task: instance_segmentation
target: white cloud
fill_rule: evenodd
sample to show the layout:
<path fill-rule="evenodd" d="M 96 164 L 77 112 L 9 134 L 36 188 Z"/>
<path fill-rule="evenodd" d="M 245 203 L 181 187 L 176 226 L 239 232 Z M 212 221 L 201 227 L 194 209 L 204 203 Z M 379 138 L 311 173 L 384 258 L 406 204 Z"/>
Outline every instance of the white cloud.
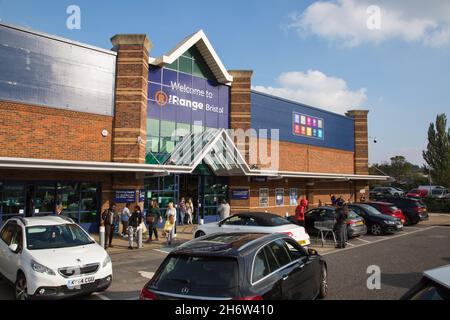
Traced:
<path fill-rule="evenodd" d="M 450 2 L 446 1 L 435 0 L 432 4 L 421 0 L 398 1 L 378 0 L 338 0 L 334 1 L 321 1 L 315 2 L 309 6 L 301 13 L 291 13 L 289 27 L 295 29 L 301 36 L 316 35 L 348 47 L 353 47 L 365 43 L 378 43 L 391 39 L 400 39 L 407 42 L 414 42 L 429 46 L 441 46 L 450 42 Z M 371 14 L 366 11 L 371 4 L 380 7 L 380 29 L 369 29 L 366 24 Z"/>
<path fill-rule="evenodd" d="M 326 110 L 343 114 L 349 110 L 357 108 L 362 108 L 367 99 L 365 87 L 355 91 L 349 90 L 346 81 L 340 78 L 334 77 L 330 77 L 319 71 L 315 70 L 308 70 L 306 73 L 297 71 L 287 72 L 281 74 L 277 79 L 278 87 L 253 86 L 254 90 L 265 93 L 296 101 L 313 106 L 322 108 Z"/>

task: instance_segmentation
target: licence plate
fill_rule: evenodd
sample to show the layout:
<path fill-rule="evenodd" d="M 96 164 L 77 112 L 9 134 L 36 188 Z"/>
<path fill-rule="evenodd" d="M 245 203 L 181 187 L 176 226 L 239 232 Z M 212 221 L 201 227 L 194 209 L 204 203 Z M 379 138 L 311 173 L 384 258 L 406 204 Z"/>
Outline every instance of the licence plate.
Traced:
<path fill-rule="evenodd" d="M 399 229 L 403 228 L 403 225 L 397 225 L 397 229 Z"/>
<path fill-rule="evenodd" d="M 95 277 L 93 276 L 89 276 L 91 277 L 87 277 L 78 279 L 74 279 L 68 280 L 67 284 L 67 288 L 72 289 L 78 286 L 95 282 Z"/>
<path fill-rule="evenodd" d="M 357 224 L 355 225 L 361 225 L 365 224 L 361 221 L 359 221 L 355 223 Z"/>
<path fill-rule="evenodd" d="M 298 241 L 299 244 L 304 245 L 306 244 L 306 240 L 302 240 Z"/>

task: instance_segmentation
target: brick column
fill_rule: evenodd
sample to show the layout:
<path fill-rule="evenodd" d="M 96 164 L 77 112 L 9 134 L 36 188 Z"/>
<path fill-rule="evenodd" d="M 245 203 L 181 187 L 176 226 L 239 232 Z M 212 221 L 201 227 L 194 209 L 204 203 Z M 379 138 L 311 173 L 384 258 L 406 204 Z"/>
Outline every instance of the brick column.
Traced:
<path fill-rule="evenodd" d="M 354 174 L 369 175 L 368 164 L 368 110 L 351 110 L 346 113 L 346 115 L 354 119 L 354 132 L 355 140 L 354 163 Z M 354 197 L 357 202 L 361 196 L 360 190 L 365 189 L 365 196 L 368 201 L 368 195 L 369 189 L 367 181 L 355 181 L 354 188 Z"/>
<path fill-rule="evenodd" d="M 148 76 L 148 65 L 149 51 L 152 45 L 146 35 L 134 34 L 127 35 L 116 35 L 110 39 L 114 47 L 113 50 L 117 51 L 116 81 L 115 98 L 115 109 L 113 135 L 113 162 L 140 163 L 145 163 L 146 143 Z"/>
<path fill-rule="evenodd" d="M 254 71 L 248 70 L 229 70 L 229 74 L 233 76 L 233 80 L 230 92 L 230 129 L 242 129 L 246 131 L 251 128 L 251 78 Z M 237 147 L 248 162 L 248 148 L 247 143 L 236 143 Z"/>
<path fill-rule="evenodd" d="M 114 47 L 113 50 L 117 51 L 116 81 L 115 96 L 115 109 L 113 129 L 113 153 L 112 157 L 114 162 L 133 163 L 145 163 L 147 127 L 147 106 L 148 84 L 148 66 L 149 52 L 152 46 L 151 42 L 146 35 L 140 34 L 128 34 L 124 35 L 116 35 L 110 39 Z M 133 173 L 113 174 L 112 191 L 121 189 L 136 190 L 137 196 L 139 190 L 144 188 L 144 180 Z M 143 203 L 139 203 L 137 198 L 136 203 L 143 207 Z M 118 209 L 120 210 L 124 204 L 120 204 Z"/>

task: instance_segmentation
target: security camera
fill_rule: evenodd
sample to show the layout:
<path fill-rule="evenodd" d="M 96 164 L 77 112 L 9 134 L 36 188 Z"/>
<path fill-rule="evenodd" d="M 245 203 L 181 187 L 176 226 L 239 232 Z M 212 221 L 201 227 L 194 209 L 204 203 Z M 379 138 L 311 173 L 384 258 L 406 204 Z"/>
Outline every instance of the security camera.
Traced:
<path fill-rule="evenodd" d="M 376 144 L 378 142 L 376 138 L 374 138 L 373 142 Z"/>

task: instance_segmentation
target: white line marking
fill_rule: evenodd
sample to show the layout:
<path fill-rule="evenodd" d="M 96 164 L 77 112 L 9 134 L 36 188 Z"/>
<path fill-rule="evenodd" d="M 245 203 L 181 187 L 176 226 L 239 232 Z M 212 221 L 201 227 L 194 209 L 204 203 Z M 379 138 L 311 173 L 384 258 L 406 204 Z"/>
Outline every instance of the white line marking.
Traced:
<path fill-rule="evenodd" d="M 126 300 L 139 300 L 140 297 L 138 296 L 134 297 L 125 299 Z"/>
<path fill-rule="evenodd" d="M 354 239 L 362 241 L 366 243 L 371 243 L 371 242 L 364 239 L 358 238 L 360 237 L 358 237 Z"/>
<path fill-rule="evenodd" d="M 351 243 L 347 242 L 346 241 L 346 245 L 348 245 L 352 247 L 356 246 L 355 245 Z"/>
<path fill-rule="evenodd" d="M 419 230 L 413 231 L 406 233 L 401 234 L 392 236 L 392 237 L 387 238 L 383 238 L 379 240 L 376 240 L 372 242 L 359 245 L 360 246 L 355 246 L 350 248 L 346 248 L 329 252 L 328 252 L 321 254 L 322 256 L 345 251 L 353 249 L 358 248 L 372 244 L 381 242 L 405 236 L 420 232 L 426 231 L 435 228 L 439 227 L 437 226 L 430 226 L 432 227 L 422 228 Z"/>
<path fill-rule="evenodd" d="M 169 252 L 158 249 L 152 249 L 155 251 L 162 252 L 160 253 L 168 254 Z"/>
<path fill-rule="evenodd" d="M 151 279 L 153 277 L 154 273 L 154 272 L 138 271 L 138 273 L 139 273 L 141 277 L 148 279 Z"/>
<path fill-rule="evenodd" d="M 93 293 L 92 295 L 99 297 L 101 300 L 111 300 L 111 299 L 107 297 L 102 294 L 98 293 Z"/>

